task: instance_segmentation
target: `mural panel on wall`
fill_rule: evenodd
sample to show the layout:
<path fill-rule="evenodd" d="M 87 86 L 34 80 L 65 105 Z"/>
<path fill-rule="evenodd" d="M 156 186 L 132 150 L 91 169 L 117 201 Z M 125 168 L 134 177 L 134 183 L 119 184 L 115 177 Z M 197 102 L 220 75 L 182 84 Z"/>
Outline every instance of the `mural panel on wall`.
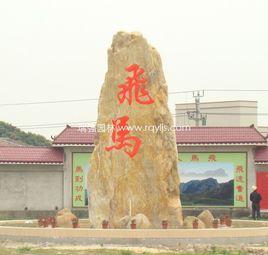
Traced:
<path fill-rule="evenodd" d="M 89 162 L 90 162 L 91 153 L 73 153 L 72 174 L 72 203 L 73 207 L 86 207 L 88 204 L 88 200 L 87 181 L 87 176 L 90 166 Z"/>
<path fill-rule="evenodd" d="M 178 167 L 181 180 L 180 188 L 181 194 L 181 201 L 183 206 L 214 206 L 241 207 L 247 207 L 247 153 L 220 153 L 179 153 L 179 158 Z"/>
<path fill-rule="evenodd" d="M 183 206 L 192 206 L 196 207 L 200 206 L 239 207 L 247 207 L 247 153 L 227 153 L 217 152 L 215 153 L 179 153 L 178 167 L 181 181 L 180 187 L 181 195 L 181 201 Z M 90 159 L 91 153 L 73 153 L 73 177 L 72 188 L 73 194 L 72 199 L 73 207 L 86 207 L 88 204 L 88 198 L 86 181 L 88 172 L 90 168 Z"/>

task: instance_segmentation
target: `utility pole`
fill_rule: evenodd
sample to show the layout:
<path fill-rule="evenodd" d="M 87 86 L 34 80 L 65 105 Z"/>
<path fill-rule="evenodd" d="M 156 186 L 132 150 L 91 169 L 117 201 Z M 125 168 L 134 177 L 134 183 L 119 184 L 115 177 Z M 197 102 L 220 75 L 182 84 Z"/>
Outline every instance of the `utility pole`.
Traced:
<path fill-rule="evenodd" d="M 206 114 L 202 114 L 200 110 L 200 97 L 203 97 L 204 95 L 204 90 L 200 91 L 193 91 L 193 96 L 195 99 L 195 111 L 187 111 L 188 119 L 196 121 L 195 122 L 195 126 L 197 127 L 201 126 L 199 124 L 200 121 L 202 121 L 202 126 L 205 126 L 206 124 L 207 116 Z"/>

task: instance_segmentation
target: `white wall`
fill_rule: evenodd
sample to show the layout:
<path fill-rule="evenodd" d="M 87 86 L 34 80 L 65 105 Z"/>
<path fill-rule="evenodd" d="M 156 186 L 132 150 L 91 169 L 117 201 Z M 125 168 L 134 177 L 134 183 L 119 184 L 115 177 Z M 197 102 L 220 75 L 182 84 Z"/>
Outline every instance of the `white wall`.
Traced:
<path fill-rule="evenodd" d="M 63 206 L 63 179 L 62 166 L 21 165 L 0 165 L 0 211 L 23 211 L 26 207 L 30 210 L 55 210 L 55 207 L 62 208 Z"/>

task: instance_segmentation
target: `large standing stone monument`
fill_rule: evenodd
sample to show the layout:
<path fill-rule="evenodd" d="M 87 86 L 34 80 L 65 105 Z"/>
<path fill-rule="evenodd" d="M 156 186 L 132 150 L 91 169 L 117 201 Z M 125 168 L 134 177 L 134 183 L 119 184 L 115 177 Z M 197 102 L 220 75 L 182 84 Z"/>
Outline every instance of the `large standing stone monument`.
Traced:
<path fill-rule="evenodd" d="M 153 228 L 160 227 L 162 220 L 167 220 L 172 228 L 181 227 L 182 220 L 181 206 L 179 192 L 179 179 L 177 168 L 178 155 L 174 130 L 169 130 L 173 125 L 173 120 L 167 105 L 167 86 L 164 76 L 160 57 L 156 49 L 149 45 L 140 33 L 132 33 L 118 32 L 114 37 L 111 47 L 108 51 L 108 71 L 105 77 L 105 81 L 102 87 L 99 101 L 97 127 L 98 133 L 95 142 L 95 148 L 91 158 L 91 166 L 88 178 L 89 202 L 89 216 L 91 227 L 100 227 L 103 220 L 109 220 L 112 227 L 120 227 L 118 223 L 124 217 L 130 214 L 134 216 L 138 214 L 145 215 Z M 156 128 L 161 129 L 156 132 Z"/>

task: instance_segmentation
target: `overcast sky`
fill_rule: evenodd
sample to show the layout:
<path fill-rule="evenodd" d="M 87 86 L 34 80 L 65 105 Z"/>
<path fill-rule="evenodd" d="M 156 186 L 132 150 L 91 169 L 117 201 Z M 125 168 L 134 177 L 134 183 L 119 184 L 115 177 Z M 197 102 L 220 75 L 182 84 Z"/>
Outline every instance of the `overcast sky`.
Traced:
<path fill-rule="evenodd" d="M 216 180 L 220 183 L 227 182 L 233 179 L 234 179 L 234 164 L 232 163 L 218 162 L 212 162 L 214 163 L 208 162 L 181 162 L 177 164 L 180 171 L 180 179 L 182 183 L 188 182 L 192 180 L 202 180 L 210 178 L 218 179 Z"/>
<path fill-rule="evenodd" d="M 129 31 L 140 31 L 159 52 L 162 58 L 164 70 L 170 92 L 177 91 L 205 89 L 268 89 L 268 1 L 229 0 L 138 0 L 134 1 L 120 0 L 74 1 L 64 0 L 0 0 L 0 104 L 10 103 L 89 98 L 98 98 L 107 68 L 107 48 L 110 46 L 113 34 L 120 30 Z M 97 116 L 97 101 L 23 106 L 0 106 L 0 119 L 19 126 L 26 125 L 95 121 Z M 207 92 L 202 101 L 243 99 L 259 101 L 259 112 L 268 112 L 268 93 L 253 93 Z M 192 102 L 192 94 L 178 94 L 169 96 L 170 109 L 174 113 L 175 103 Z M 58 133 L 63 127 L 57 128 L 38 128 L 29 130 L 49 137 Z M 259 124 L 268 126 L 268 116 L 259 118 Z"/>

